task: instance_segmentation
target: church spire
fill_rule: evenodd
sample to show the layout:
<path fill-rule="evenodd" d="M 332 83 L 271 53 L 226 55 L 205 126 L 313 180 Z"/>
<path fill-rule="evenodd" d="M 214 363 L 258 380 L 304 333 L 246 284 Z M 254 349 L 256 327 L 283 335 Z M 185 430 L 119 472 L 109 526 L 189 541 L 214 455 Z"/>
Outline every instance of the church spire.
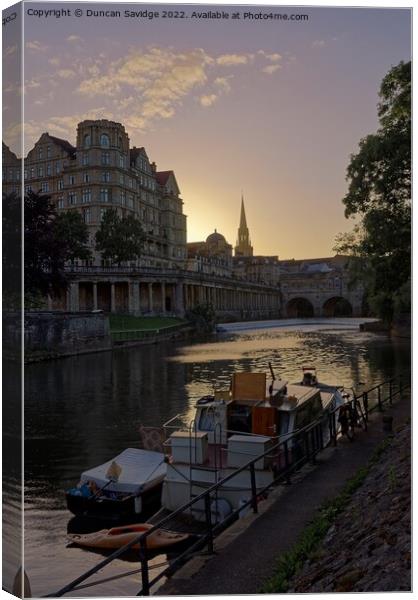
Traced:
<path fill-rule="evenodd" d="M 251 244 L 246 218 L 243 193 L 241 195 L 241 205 L 240 226 L 239 224 L 237 243 L 235 249 L 235 256 L 253 256 L 253 248 Z"/>
<path fill-rule="evenodd" d="M 242 229 L 247 229 L 247 225 L 245 211 L 243 193 L 241 196 L 241 209 L 240 224 L 239 228 Z"/>

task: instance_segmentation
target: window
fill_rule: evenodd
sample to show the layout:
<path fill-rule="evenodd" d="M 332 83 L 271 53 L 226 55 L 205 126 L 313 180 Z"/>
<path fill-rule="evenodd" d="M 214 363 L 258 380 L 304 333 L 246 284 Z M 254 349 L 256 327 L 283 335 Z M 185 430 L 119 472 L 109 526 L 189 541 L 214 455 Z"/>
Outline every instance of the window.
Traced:
<path fill-rule="evenodd" d="M 100 201 L 103 202 L 109 202 L 109 190 L 106 188 L 100 190 Z"/>
<path fill-rule="evenodd" d="M 90 182 L 90 178 L 89 173 L 83 173 L 83 181 L 84 183 L 88 183 Z"/>
<path fill-rule="evenodd" d="M 132 195 L 129 195 L 128 200 L 128 206 L 129 208 L 133 208 L 134 206 L 134 199 Z"/>
<path fill-rule="evenodd" d="M 75 183 L 75 176 L 73 175 L 69 175 L 69 185 L 74 185 Z"/>
<path fill-rule="evenodd" d="M 26 185 L 28 186 L 25 186 L 25 193 L 28 193 L 32 191 L 32 187 L 30 185 Z"/>
<path fill-rule="evenodd" d="M 124 183 L 124 176 L 121 172 L 119 175 L 119 183 L 123 185 Z"/>
<path fill-rule="evenodd" d="M 91 190 L 89 189 L 84 189 L 82 192 L 82 203 L 87 203 L 91 202 Z"/>
<path fill-rule="evenodd" d="M 120 168 L 125 168 L 125 159 L 124 155 L 120 154 L 119 157 L 119 164 Z"/>
<path fill-rule="evenodd" d="M 28 171 L 26 168 L 24 171 L 24 179 L 26 180 L 28 177 Z"/>
<path fill-rule="evenodd" d="M 103 172 L 102 175 L 102 182 L 110 182 L 110 172 Z"/>
<path fill-rule="evenodd" d="M 89 134 L 85 134 L 87 135 L 84 135 L 83 142 L 84 147 L 89 147 L 91 144 L 91 136 Z"/>
<path fill-rule="evenodd" d="M 64 207 L 64 199 L 62 196 L 58 198 L 58 203 L 57 201 L 58 207 L 59 209 L 63 209 Z"/>
<path fill-rule="evenodd" d="M 32 167 L 30 171 L 31 175 L 31 178 L 34 178 L 35 176 L 35 168 Z"/>
<path fill-rule="evenodd" d="M 51 154 L 51 147 L 49 144 L 47 147 L 47 158 L 50 158 Z"/>
<path fill-rule="evenodd" d="M 120 193 L 121 204 L 124 205 L 126 204 L 126 192 L 122 190 Z"/>
<path fill-rule="evenodd" d="M 83 209 L 83 219 L 84 223 L 90 223 L 91 219 L 91 215 L 90 208 L 85 208 L 87 209 Z"/>
<path fill-rule="evenodd" d="M 69 205 L 75 205 L 77 201 L 76 193 L 74 192 L 70 192 L 68 195 L 68 201 Z"/>
<path fill-rule="evenodd" d="M 83 153 L 82 156 L 82 164 L 83 166 L 87 166 L 89 163 L 89 155 L 87 153 Z"/>
<path fill-rule="evenodd" d="M 107 209 L 103 208 L 101 208 L 100 211 L 100 221 L 104 220 L 103 219 L 103 217 Z"/>
<path fill-rule="evenodd" d="M 109 165 L 110 163 L 110 153 L 108 152 L 102 152 L 101 159 L 101 164 L 104 165 Z"/>
<path fill-rule="evenodd" d="M 48 182 L 43 182 L 41 185 L 41 190 L 44 194 L 45 193 L 49 191 L 49 186 Z"/>
<path fill-rule="evenodd" d="M 40 159 L 44 158 L 43 157 L 43 149 L 44 148 L 40 147 L 38 153 L 39 160 Z"/>
<path fill-rule="evenodd" d="M 46 170 L 47 176 L 51 176 L 52 174 L 52 165 L 53 164 L 49 163 L 47 165 L 47 172 Z"/>
<path fill-rule="evenodd" d="M 109 137 L 107 134 L 101 134 L 100 139 L 100 145 L 103 147 L 108 147 L 110 146 L 110 142 Z"/>
<path fill-rule="evenodd" d="M 60 179 L 59 181 L 58 179 L 58 184 L 57 186 L 58 190 L 63 190 L 64 188 L 64 180 Z"/>
<path fill-rule="evenodd" d="M 59 161 L 57 161 L 55 167 L 56 165 L 56 174 L 59 174 L 61 170 L 61 162 Z"/>
<path fill-rule="evenodd" d="M 39 166 L 38 169 L 38 177 L 43 177 L 43 166 Z"/>

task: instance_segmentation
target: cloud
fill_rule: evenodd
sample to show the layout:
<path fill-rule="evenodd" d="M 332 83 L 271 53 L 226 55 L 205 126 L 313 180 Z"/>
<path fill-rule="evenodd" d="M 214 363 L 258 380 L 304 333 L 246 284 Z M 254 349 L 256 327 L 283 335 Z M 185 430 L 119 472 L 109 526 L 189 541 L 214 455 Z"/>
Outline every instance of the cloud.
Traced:
<path fill-rule="evenodd" d="M 325 40 L 321 39 L 322 40 L 316 40 L 312 43 L 312 47 L 316 48 L 325 47 L 326 45 L 326 44 Z"/>
<path fill-rule="evenodd" d="M 8 46 L 5 50 L 4 54 L 5 56 L 9 56 L 15 53 L 17 49 L 17 45 L 12 45 L 14 46 Z"/>
<path fill-rule="evenodd" d="M 231 86 L 230 81 L 233 77 L 233 75 L 229 75 L 228 77 L 217 77 L 214 81 L 214 85 L 217 87 L 225 93 L 229 93 L 231 90 Z"/>
<path fill-rule="evenodd" d="M 58 76 L 64 79 L 71 79 L 75 77 L 76 77 L 76 73 L 74 70 L 70 69 L 61 69 L 56 72 L 57 77 Z"/>
<path fill-rule="evenodd" d="M 259 54 L 263 56 L 268 60 L 271 62 L 277 62 L 281 60 L 283 56 L 278 53 L 270 53 L 272 54 L 267 53 L 263 50 L 258 50 L 257 54 Z"/>
<path fill-rule="evenodd" d="M 247 64 L 249 61 L 249 55 L 245 54 L 246 55 L 230 54 L 220 55 L 216 60 L 217 64 L 223 66 L 233 66 Z"/>
<path fill-rule="evenodd" d="M 40 82 L 34 79 L 32 79 L 25 82 L 25 89 L 28 89 L 39 88 L 41 84 L 40 83 Z"/>
<path fill-rule="evenodd" d="M 48 47 L 40 42 L 36 40 L 34 40 L 26 43 L 26 47 L 31 50 L 35 52 L 42 52 L 46 51 Z"/>
<path fill-rule="evenodd" d="M 79 83 L 78 92 L 89 97 L 106 96 L 117 100 L 121 95 L 120 108 L 126 108 L 123 98 L 130 97 L 134 94 L 138 97 L 139 116 L 144 120 L 151 120 L 157 118 L 171 118 L 175 113 L 176 109 L 191 91 L 204 85 L 207 81 L 207 68 L 214 61 L 201 49 L 196 49 L 185 52 L 177 53 L 170 49 L 152 47 L 146 51 L 133 51 L 126 57 L 112 62 L 104 68 L 96 65 L 87 78 Z"/>
<path fill-rule="evenodd" d="M 203 107 L 207 107 L 211 106 L 218 100 L 218 96 L 215 94 L 212 94 L 208 95 L 204 95 L 200 97 L 200 102 Z"/>
<path fill-rule="evenodd" d="M 270 75 L 277 71 L 277 70 L 281 69 L 281 65 L 277 64 L 272 64 L 274 65 L 269 65 L 265 66 L 262 70 L 262 72 Z"/>
<path fill-rule="evenodd" d="M 43 71 L 29 83 L 27 102 L 34 107 L 34 118 L 28 113 L 27 132 L 42 133 L 37 122 L 41 106 L 48 105 L 48 130 L 59 136 L 73 139 L 77 122 L 87 118 L 107 118 L 123 123 L 130 132 L 137 135 L 152 128 L 157 121 L 170 119 L 188 102 L 194 100 L 196 108 L 207 109 L 231 93 L 234 80 L 239 85 L 238 73 L 247 73 L 256 66 L 257 72 L 271 75 L 281 68 L 282 54 L 262 50 L 252 53 L 233 52 L 218 55 L 210 54 L 200 47 L 180 51 L 170 46 L 131 47 L 127 54 L 116 57 L 110 49 L 93 56 L 75 56 L 67 45 L 67 50 L 55 56 L 51 49 L 44 59 L 56 69 L 48 68 L 48 75 Z M 77 115 L 68 115 L 71 109 L 63 115 L 58 108 L 53 113 L 53 107 L 67 106 L 66 98 L 71 98 L 73 106 L 77 106 Z M 36 40 L 28 43 L 40 51 L 42 46 Z M 67 42 L 76 42 L 76 35 L 67 36 Z M 101 108 L 93 110 L 94 106 L 100 104 Z M 41 89 L 31 89 L 40 85 Z"/>
<path fill-rule="evenodd" d="M 66 41 L 71 42 L 75 42 L 82 41 L 82 38 L 79 36 L 74 34 L 69 36 L 66 39 Z"/>

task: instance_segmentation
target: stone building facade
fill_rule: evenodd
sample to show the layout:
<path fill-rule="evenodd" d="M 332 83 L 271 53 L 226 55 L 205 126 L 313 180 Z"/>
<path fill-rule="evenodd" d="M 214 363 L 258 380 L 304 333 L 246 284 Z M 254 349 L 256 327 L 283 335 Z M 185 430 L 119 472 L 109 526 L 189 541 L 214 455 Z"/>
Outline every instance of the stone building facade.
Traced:
<path fill-rule="evenodd" d="M 350 259 L 347 255 L 337 255 L 333 257 L 295 260 L 296 259 L 279 261 L 280 265 L 280 284 L 282 295 L 282 313 L 284 317 L 293 318 L 316 317 L 341 317 L 362 316 L 363 310 L 364 288 L 360 285 L 351 286 L 348 268 Z"/>
<path fill-rule="evenodd" d="M 144 148 L 130 148 L 129 138 L 122 124 L 106 120 L 86 120 L 78 124 L 76 145 L 44 132 L 24 160 L 24 192 L 33 191 L 50 195 L 58 210 L 78 210 L 89 229 L 91 246 L 94 250 L 94 239 L 104 213 L 109 208 L 115 208 L 120 216 L 135 215 L 141 222 L 146 236 L 141 258 L 129 266 L 172 268 L 183 267 L 186 259 L 186 217 L 183 213 L 183 203 L 173 170 L 158 172 L 155 163 L 150 161 Z M 6 154 L 3 146 L 3 160 L 17 167 L 6 169 L 5 192 L 13 191 L 20 163 L 19 159 L 6 147 Z M 99 254 L 95 253 L 90 264 L 105 266 Z"/>
<path fill-rule="evenodd" d="M 233 268 L 232 261 L 232 245 L 227 242 L 224 236 L 215 229 L 214 233 L 210 234 L 204 242 L 192 242 L 187 244 L 188 259 L 187 264 L 187 269 L 191 271 L 203 273 L 210 275 L 222 276 L 227 277 L 232 277 Z"/>

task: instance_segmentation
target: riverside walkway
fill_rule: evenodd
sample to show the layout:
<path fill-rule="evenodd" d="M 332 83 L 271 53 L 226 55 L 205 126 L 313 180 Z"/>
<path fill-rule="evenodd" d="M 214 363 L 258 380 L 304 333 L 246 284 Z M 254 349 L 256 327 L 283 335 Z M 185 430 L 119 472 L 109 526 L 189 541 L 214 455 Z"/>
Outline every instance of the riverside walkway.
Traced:
<path fill-rule="evenodd" d="M 214 543 L 214 555 L 197 555 L 177 572 L 156 591 L 156 595 L 169 595 L 254 594 L 259 593 L 264 583 L 272 576 L 279 556 L 291 548 L 303 530 L 315 516 L 322 504 L 338 495 L 348 480 L 352 478 L 360 468 L 366 465 L 378 445 L 388 434 L 383 431 L 382 413 L 370 414 L 368 432 L 356 428 L 355 439 L 351 444 L 346 438 L 338 440 L 338 445 L 327 449 L 318 455 L 315 466 L 307 465 L 293 477 L 291 485 L 283 485 L 272 493 L 267 500 L 259 503 L 259 515 L 248 514 L 226 530 Z M 393 430 L 405 422 L 411 412 L 411 400 L 409 390 L 405 390 L 391 407 L 387 406 L 383 414 L 393 416 Z"/>

